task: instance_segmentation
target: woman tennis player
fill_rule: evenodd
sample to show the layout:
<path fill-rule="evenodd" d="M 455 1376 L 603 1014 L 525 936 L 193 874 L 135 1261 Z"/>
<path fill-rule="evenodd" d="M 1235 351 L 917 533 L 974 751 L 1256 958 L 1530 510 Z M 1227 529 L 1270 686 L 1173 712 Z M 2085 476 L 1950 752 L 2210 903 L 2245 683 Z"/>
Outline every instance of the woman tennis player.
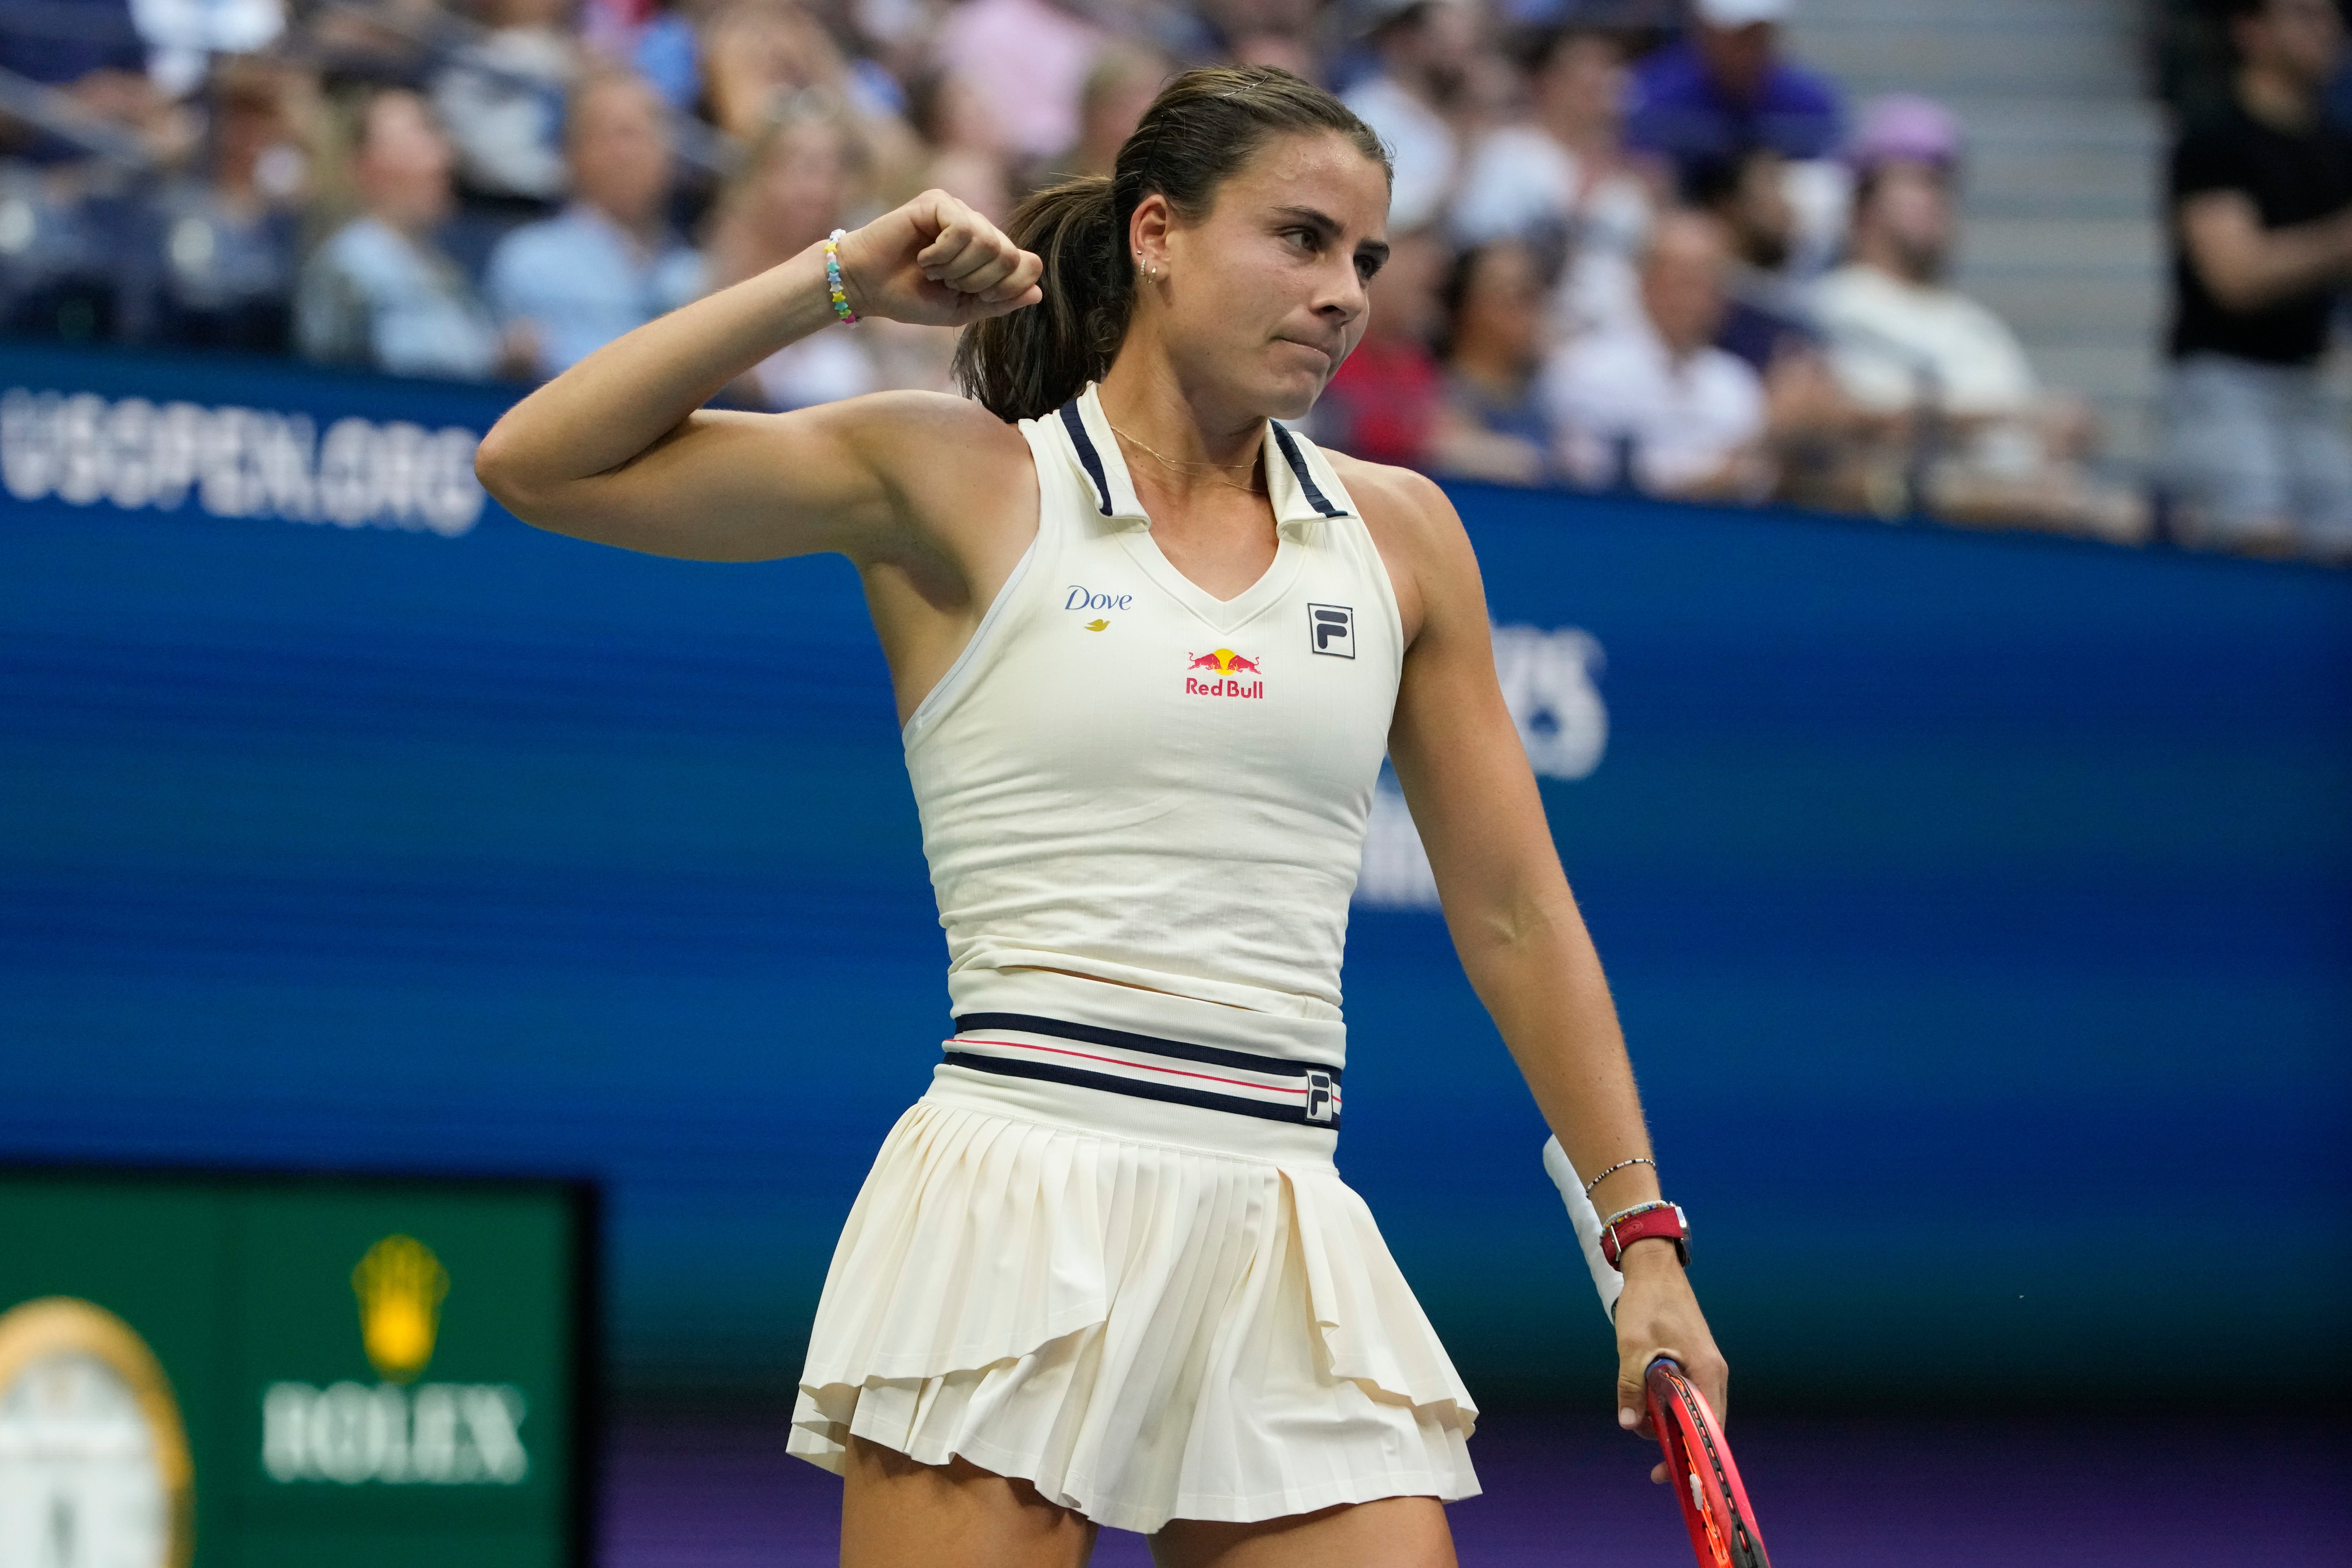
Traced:
<path fill-rule="evenodd" d="M 1621 1226 L 1620 1421 L 1637 1422 L 1649 1361 L 1671 1353 L 1721 1408 L 1726 1371 L 1682 1271 L 1677 1213 L 1664 1206 L 1620 1030 L 1494 671 L 1482 585 L 1464 529 L 1437 487 L 1414 474 L 1325 453 L 1274 421 L 1305 416 L 1366 326 L 1366 282 L 1382 263 L 1390 171 L 1379 141 L 1330 94 L 1276 69 L 1194 70 L 1164 90 L 1104 177 L 1043 190 L 1000 229 L 939 191 L 614 342 L 520 403 L 481 446 L 482 479 L 520 517 L 573 536 L 672 556 L 748 561 L 835 550 L 856 563 L 892 677 L 943 927 L 955 1028 L 929 1090 L 888 1135 L 849 1218 L 824 1286 L 793 1422 L 792 1450 L 845 1476 L 842 1556 L 851 1565 L 1080 1564 L 1102 1524 L 1149 1533 L 1159 1563 L 1416 1568 L 1454 1561 L 1442 1503 L 1477 1490 L 1465 1447 L 1475 1409 L 1360 1201 L 1332 1166 L 1343 1101 L 1339 975 L 1347 913 L 1380 763 L 1390 753 L 1428 848 L 1460 957 L 1570 1158 Z M 703 410 L 706 399 L 780 347 L 860 315 L 965 327 L 957 364 L 971 400 L 900 392 L 765 416 Z"/>

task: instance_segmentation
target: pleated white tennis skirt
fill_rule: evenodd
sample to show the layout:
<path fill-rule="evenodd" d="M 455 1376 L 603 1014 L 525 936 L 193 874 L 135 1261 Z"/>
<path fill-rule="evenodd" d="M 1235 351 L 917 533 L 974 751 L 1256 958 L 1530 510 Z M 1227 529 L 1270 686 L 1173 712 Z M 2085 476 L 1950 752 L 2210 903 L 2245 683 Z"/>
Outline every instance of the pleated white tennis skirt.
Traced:
<path fill-rule="evenodd" d="M 929 1093 L 904 1115 L 883 1145 L 838 1243 L 817 1313 L 789 1451 L 838 1472 L 852 1434 L 931 1465 L 960 1456 L 988 1471 L 1033 1481 L 1044 1497 L 1104 1526 L 1151 1533 L 1171 1519 L 1249 1522 L 1392 1496 L 1472 1497 L 1479 1489 L 1465 1449 L 1476 1410 L 1360 1197 L 1339 1179 L 1328 1131 L 940 1066 Z"/>

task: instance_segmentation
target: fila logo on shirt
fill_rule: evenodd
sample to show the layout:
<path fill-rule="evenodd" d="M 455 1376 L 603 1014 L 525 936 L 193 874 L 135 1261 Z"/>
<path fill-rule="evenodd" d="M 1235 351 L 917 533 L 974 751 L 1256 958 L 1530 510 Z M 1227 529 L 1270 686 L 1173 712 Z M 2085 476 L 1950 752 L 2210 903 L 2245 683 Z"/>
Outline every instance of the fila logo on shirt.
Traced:
<path fill-rule="evenodd" d="M 1353 637 L 1353 612 L 1351 607 L 1310 603 L 1307 606 L 1309 616 L 1310 647 L 1314 653 L 1352 659 L 1356 656 Z"/>

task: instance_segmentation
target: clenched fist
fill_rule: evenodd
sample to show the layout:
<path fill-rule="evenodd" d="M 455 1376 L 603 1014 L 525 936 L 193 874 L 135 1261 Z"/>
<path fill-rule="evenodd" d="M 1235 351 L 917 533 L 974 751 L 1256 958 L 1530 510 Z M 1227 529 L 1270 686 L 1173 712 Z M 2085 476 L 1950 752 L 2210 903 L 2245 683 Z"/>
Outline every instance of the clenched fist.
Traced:
<path fill-rule="evenodd" d="M 1035 304 L 1042 299 L 1040 258 L 1017 247 L 993 223 L 954 196 L 934 188 L 843 237 L 837 248 L 846 294 L 855 311 L 910 323 L 957 327 Z"/>

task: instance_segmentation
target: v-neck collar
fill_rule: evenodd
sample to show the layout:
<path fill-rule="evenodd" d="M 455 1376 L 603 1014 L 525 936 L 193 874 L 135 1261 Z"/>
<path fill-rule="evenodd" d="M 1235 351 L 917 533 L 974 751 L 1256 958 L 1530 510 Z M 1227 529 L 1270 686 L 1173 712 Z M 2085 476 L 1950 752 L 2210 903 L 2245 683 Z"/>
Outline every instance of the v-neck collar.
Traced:
<path fill-rule="evenodd" d="M 1247 623 L 1286 592 L 1301 569 L 1303 547 L 1326 520 L 1353 515 L 1340 505 L 1346 495 L 1320 457 L 1277 423 L 1268 419 L 1262 449 L 1270 500 L 1278 528 L 1276 558 L 1255 583 L 1231 600 L 1219 600 L 1178 569 L 1151 537 L 1150 520 L 1137 496 L 1120 446 L 1099 403 L 1097 384 L 1091 384 L 1056 413 L 1099 512 L 1117 527 L 1129 553 L 1160 587 L 1215 630 L 1227 633 Z"/>
<path fill-rule="evenodd" d="M 1276 421 L 1267 420 L 1264 438 L 1263 463 L 1279 537 L 1304 537 L 1322 520 L 1355 515 L 1325 457 Z M 1150 520 L 1137 495 L 1121 447 L 1099 401 L 1098 384 L 1092 383 L 1056 413 L 1102 516 L 1133 529 L 1150 530 Z"/>

